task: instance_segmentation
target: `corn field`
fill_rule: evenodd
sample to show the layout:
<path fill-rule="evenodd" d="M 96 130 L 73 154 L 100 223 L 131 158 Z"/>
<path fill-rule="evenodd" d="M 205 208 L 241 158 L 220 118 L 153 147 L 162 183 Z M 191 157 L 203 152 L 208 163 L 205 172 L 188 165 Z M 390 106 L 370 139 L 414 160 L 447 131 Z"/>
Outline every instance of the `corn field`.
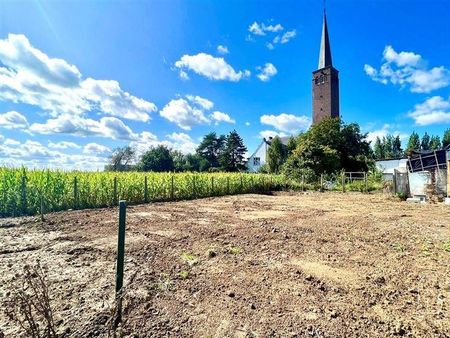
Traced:
<path fill-rule="evenodd" d="M 6 168 L 0 168 L 0 217 L 5 217 L 36 214 L 73 209 L 81 209 L 105 207 L 117 205 L 119 199 L 124 199 L 130 204 L 190 199 L 206 197 L 247 193 L 260 193 L 279 188 L 283 185 L 283 177 L 278 175 L 227 173 L 154 173 L 128 172 L 123 173 L 101 172 L 72 172 L 48 170 L 34 170 Z"/>

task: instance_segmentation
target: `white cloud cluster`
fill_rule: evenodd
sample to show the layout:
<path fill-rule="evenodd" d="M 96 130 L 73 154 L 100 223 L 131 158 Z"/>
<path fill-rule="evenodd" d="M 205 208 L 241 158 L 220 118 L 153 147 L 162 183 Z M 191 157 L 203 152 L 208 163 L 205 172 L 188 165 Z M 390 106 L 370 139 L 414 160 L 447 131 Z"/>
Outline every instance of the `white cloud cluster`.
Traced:
<path fill-rule="evenodd" d="M 303 130 L 307 129 L 310 126 L 311 122 L 310 118 L 306 116 L 298 116 L 291 114 L 282 113 L 278 115 L 262 115 L 260 118 L 260 122 L 263 124 L 272 126 L 276 128 L 278 132 L 283 132 L 292 135 L 296 134 Z"/>
<path fill-rule="evenodd" d="M 409 86 L 411 92 L 418 93 L 428 93 L 434 90 L 446 87 L 450 84 L 450 71 L 443 66 L 438 67 L 428 68 L 421 55 L 411 52 L 397 52 L 389 45 L 385 47 L 383 54 L 383 63 L 379 70 L 368 64 L 364 64 L 364 72 L 373 80 L 385 84 L 391 83 L 402 87 Z"/>
<path fill-rule="evenodd" d="M 79 136 L 97 136 L 115 139 L 116 140 L 133 140 L 138 137 L 124 122 L 114 117 L 102 117 L 99 121 L 78 116 L 72 116 L 65 114 L 55 118 L 49 119 L 44 123 L 34 123 L 29 127 L 29 131 L 41 134 L 69 134 Z"/>
<path fill-rule="evenodd" d="M 23 129 L 27 127 L 28 126 L 28 122 L 25 116 L 15 111 L 11 111 L 3 114 L 0 114 L 0 127 L 3 127 L 7 129 Z"/>
<path fill-rule="evenodd" d="M 368 132 L 367 135 L 367 140 L 372 143 L 370 144 L 373 146 L 375 141 L 377 137 L 381 139 L 389 134 L 392 135 L 396 136 L 398 135 L 402 141 L 406 139 L 409 135 L 398 130 L 394 125 L 388 124 L 384 124 L 380 129 L 376 129 Z"/>
<path fill-rule="evenodd" d="M 284 44 L 288 43 L 291 39 L 295 37 L 297 33 L 295 29 L 284 31 L 284 27 L 280 24 L 272 25 L 273 24 L 268 25 L 261 23 L 254 22 L 247 28 L 250 34 L 247 38 L 247 40 L 253 40 L 251 36 L 265 36 L 270 38 L 266 43 L 267 49 L 274 49 L 276 44 Z"/>
<path fill-rule="evenodd" d="M 179 60 L 175 62 L 175 67 L 180 70 L 180 78 L 187 79 L 189 78 L 186 70 L 192 71 L 199 75 L 200 75 L 212 80 L 225 80 L 235 82 L 239 81 L 245 77 L 249 77 L 251 73 L 247 70 L 237 71 L 222 58 L 213 56 L 205 53 L 199 53 L 195 55 L 183 55 Z"/>
<path fill-rule="evenodd" d="M 23 35 L 9 34 L 7 38 L 0 41 L 0 99 L 19 103 L 23 103 L 36 106 L 48 112 L 54 117 L 66 114 L 81 116 L 92 111 L 106 115 L 110 115 L 127 119 L 145 122 L 150 119 L 149 113 L 158 110 L 153 103 L 134 96 L 122 90 L 118 82 L 111 80 L 98 80 L 90 78 L 84 79 L 77 67 L 62 59 L 51 58 L 31 45 L 27 37 Z"/>
<path fill-rule="evenodd" d="M 75 149 L 80 149 L 81 147 L 81 146 L 75 143 L 66 141 L 61 141 L 59 142 L 49 142 L 48 145 L 49 148 L 58 149 L 68 149 L 72 148 Z"/>
<path fill-rule="evenodd" d="M 261 81 L 265 82 L 269 81 L 271 77 L 275 76 L 277 73 L 277 68 L 271 63 L 266 63 L 265 65 L 261 67 L 257 67 L 257 68 L 260 72 L 257 76 Z"/>
<path fill-rule="evenodd" d="M 415 105 L 414 110 L 408 113 L 408 116 L 414 119 L 414 120 L 417 125 L 424 126 L 433 124 L 437 124 L 450 125 L 450 97 L 446 100 L 440 96 L 434 96 L 427 99 L 422 103 Z"/>
<path fill-rule="evenodd" d="M 185 98 L 181 97 L 170 101 L 160 112 L 161 116 L 174 123 L 184 130 L 191 130 L 193 126 L 204 124 L 210 124 L 212 121 L 221 122 L 236 123 L 228 114 L 222 112 L 216 111 L 207 116 L 207 111 L 210 111 L 214 106 L 214 102 L 198 96 L 187 95 Z"/>
<path fill-rule="evenodd" d="M 272 138 L 277 136 L 280 137 L 286 137 L 290 135 L 283 132 L 271 130 L 264 130 L 259 133 L 259 137 L 267 139 Z"/>
<path fill-rule="evenodd" d="M 228 47 L 227 47 L 223 45 L 218 45 L 217 47 L 217 51 L 218 53 L 223 55 L 228 54 L 229 54 L 229 50 Z"/>
<path fill-rule="evenodd" d="M 0 165 L 17 166 L 25 165 L 29 168 L 53 168 L 68 169 L 91 170 L 97 170 L 102 169 L 107 162 L 107 158 L 101 154 L 91 155 L 93 154 L 67 154 L 57 150 L 51 149 L 36 141 L 28 140 L 22 142 L 8 139 L 0 143 Z"/>
<path fill-rule="evenodd" d="M 107 156 L 111 154 L 111 149 L 103 145 L 96 143 L 89 143 L 85 145 L 83 149 L 83 154 Z"/>
<path fill-rule="evenodd" d="M 138 156 L 140 156 L 151 148 L 160 145 L 164 145 L 170 149 L 177 150 L 185 154 L 192 153 L 196 151 L 197 145 L 188 134 L 184 133 L 174 133 L 166 135 L 167 140 L 159 140 L 157 136 L 149 132 L 143 132 L 137 140 L 131 142 L 130 146 L 135 149 Z"/>

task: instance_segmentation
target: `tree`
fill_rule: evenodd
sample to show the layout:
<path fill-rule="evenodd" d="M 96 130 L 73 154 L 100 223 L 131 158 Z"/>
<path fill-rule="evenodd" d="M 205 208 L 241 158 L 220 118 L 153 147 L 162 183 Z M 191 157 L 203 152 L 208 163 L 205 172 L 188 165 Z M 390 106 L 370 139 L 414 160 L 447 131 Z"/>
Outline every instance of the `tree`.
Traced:
<path fill-rule="evenodd" d="M 282 165 L 285 161 L 287 157 L 287 147 L 283 144 L 278 136 L 275 136 L 272 140 L 270 145 L 268 149 L 268 166 L 269 172 L 274 173 L 278 173 L 280 170 Z"/>
<path fill-rule="evenodd" d="M 220 157 L 223 153 L 225 141 L 225 136 L 223 135 L 217 136 L 215 132 L 211 132 L 203 137 L 202 141 L 196 150 L 197 154 L 207 161 L 208 161 L 210 167 L 218 167 L 220 163 L 219 162 Z"/>
<path fill-rule="evenodd" d="M 171 152 L 172 160 L 173 158 L 174 170 L 176 172 L 181 172 L 185 171 L 186 157 L 183 153 L 177 150 L 172 150 Z"/>
<path fill-rule="evenodd" d="M 398 135 L 393 139 L 392 148 L 393 158 L 399 158 L 403 157 L 403 150 L 401 144 L 400 136 Z"/>
<path fill-rule="evenodd" d="M 394 157 L 393 150 L 393 143 L 394 137 L 391 135 L 389 134 L 385 136 L 387 137 L 383 137 L 383 140 L 385 144 L 384 147 L 385 155 L 385 159 L 391 159 Z"/>
<path fill-rule="evenodd" d="M 450 145 L 450 128 L 448 128 L 444 133 L 442 141 L 442 145 L 444 149 Z"/>
<path fill-rule="evenodd" d="M 160 145 L 154 148 L 153 148 L 148 151 L 142 156 L 140 161 L 139 168 L 144 171 L 151 171 L 158 172 L 173 171 L 175 167 L 174 168 L 174 163 L 171 152 L 165 145 Z"/>
<path fill-rule="evenodd" d="M 288 141 L 287 143 L 287 147 L 288 155 L 290 155 L 295 149 L 297 145 L 297 141 L 295 137 L 291 136 Z"/>
<path fill-rule="evenodd" d="M 384 151 L 384 143 L 382 143 L 381 139 L 377 135 L 374 145 L 374 153 L 375 159 L 379 160 L 385 158 Z"/>
<path fill-rule="evenodd" d="M 304 175 L 308 178 L 312 178 L 324 173 L 335 173 L 343 169 L 347 171 L 366 171 L 370 162 L 371 152 L 370 145 L 367 139 L 367 134 L 362 134 L 359 125 L 354 123 L 346 125 L 338 118 L 325 118 L 319 123 L 314 125 L 306 132 L 299 136 L 297 146 L 293 153 L 288 158 L 284 167 L 284 171 L 287 176 L 294 178 L 300 178 Z"/>
<path fill-rule="evenodd" d="M 131 169 L 130 163 L 135 159 L 135 150 L 128 146 L 125 147 L 119 147 L 113 150 L 112 154 L 109 158 L 109 164 L 105 166 L 105 171 L 125 171 Z"/>
<path fill-rule="evenodd" d="M 225 141 L 225 145 L 223 153 L 220 158 L 221 166 L 223 170 L 233 172 L 246 170 L 245 161 L 245 156 L 247 149 L 244 144 L 242 139 L 237 132 L 234 130 L 228 134 Z"/>
<path fill-rule="evenodd" d="M 430 150 L 430 137 L 426 131 L 422 138 L 421 143 L 421 150 L 428 151 L 426 150 Z"/>
<path fill-rule="evenodd" d="M 441 142 L 439 136 L 435 135 L 433 135 L 432 137 L 431 135 L 430 145 L 430 149 L 432 150 L 436 150 L 441 149 Z"/>
<path fill-rule="evenodd" d="M 408 141 L 407 148 L 405 152 L 408 153 L 412 152 L 410 151 L 415 151 L 420 150 L 420 142 L 419 135 L 414 131 L 410 136 L 410 137 Z"/>

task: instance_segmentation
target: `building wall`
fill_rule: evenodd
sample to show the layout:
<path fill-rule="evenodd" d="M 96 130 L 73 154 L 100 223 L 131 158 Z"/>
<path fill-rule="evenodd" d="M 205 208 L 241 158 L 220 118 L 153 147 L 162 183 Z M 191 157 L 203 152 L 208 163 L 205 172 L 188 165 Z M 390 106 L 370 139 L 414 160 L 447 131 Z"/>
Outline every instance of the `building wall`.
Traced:
<path fill-rule="evenodd" d="M 331 66 L 323 69 L 313 72 L 312 86 L 313 104 L 313 123 L 317 123 L 326 117 L 339 117 L 339 72 Z M 325 80 L 321 80 L 322 77 Z"/>
<path fill-rule="evenodd" d="M 247 163 L 247 167 L 249 172 L 258 172 L 258 171 L 261 167 L 262 166 L 267 163 L 267 152 L 268 146 L 267 144 L 264 140 L 259 146 L 255 152 L 250 156 Z M 259 158 L 259 165 L 255 164 L 255 158 Z"/>

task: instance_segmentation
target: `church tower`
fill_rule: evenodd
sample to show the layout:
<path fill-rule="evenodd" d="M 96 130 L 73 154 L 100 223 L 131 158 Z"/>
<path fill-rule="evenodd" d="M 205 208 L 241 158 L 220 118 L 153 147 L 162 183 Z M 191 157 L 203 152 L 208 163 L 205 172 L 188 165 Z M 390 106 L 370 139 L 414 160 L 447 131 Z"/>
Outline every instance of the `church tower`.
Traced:
<path fill-rule="evenodd" d="M 313 125 L 319 122 L 326 117 L 340 117 L 339 106 L 339 71 L 333 67 L 326 16 L 324 11 L 322 33 L 318 69 L 311 74 L 313 74 L 312 83 L 312 93 L 313 121 Z"/>

